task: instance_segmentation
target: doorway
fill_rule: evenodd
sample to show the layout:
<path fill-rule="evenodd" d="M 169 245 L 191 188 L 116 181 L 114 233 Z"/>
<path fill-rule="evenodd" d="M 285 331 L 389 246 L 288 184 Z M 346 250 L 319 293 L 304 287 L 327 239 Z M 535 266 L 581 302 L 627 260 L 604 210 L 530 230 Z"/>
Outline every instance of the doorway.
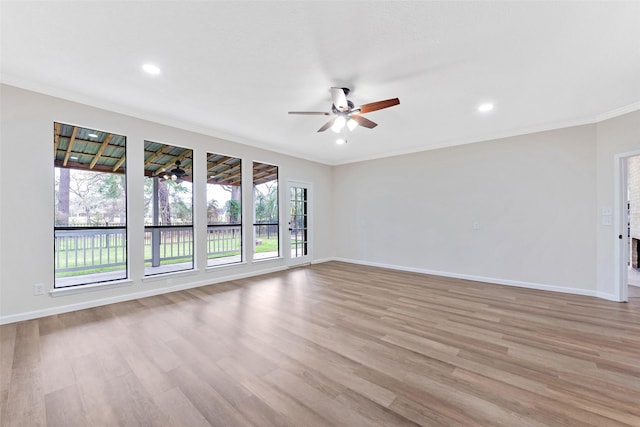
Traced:
<path fill-rule="evenodd" d="M 616 266 L 614 279 L 616 284 L 615 295 L 616 300 L 624 302 L 640 297 L 640 237 L 640 151 L 635 151 L 615 155 L 615 188 L 614 197 L 615 221 L 620 227 L 615 231 L 618 236 L 614 250 L 614 258 Z"/>
<path fill-rule="evenodd" d="M 627 236 L 628 256 L 625 258 L 627 262 L 627 279 L 626 281 L 628 298 L 640 298 L 640 156 L 633 156 L 626 159 L 626 200 Z"/>
<path fill-rule="evenodd" d="M 310 183 L 299 182 L 295 181 L 289 181 L 287 193 L 288 207 L 287 211 L 289 216 L 288 221 L 288 233 L 289 249 L 284 248 L 287 255 L 289 267 L 310 263 L 312 251 L 312 222 L 311 195 L 312 187 Z"/>

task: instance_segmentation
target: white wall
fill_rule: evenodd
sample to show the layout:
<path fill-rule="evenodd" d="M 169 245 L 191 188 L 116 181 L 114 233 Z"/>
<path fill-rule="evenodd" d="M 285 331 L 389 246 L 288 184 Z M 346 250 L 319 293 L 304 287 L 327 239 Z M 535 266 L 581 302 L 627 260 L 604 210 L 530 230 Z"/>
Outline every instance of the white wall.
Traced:
<path fill-rule="evenodd" d="M 596 287 L 596 129 L 595 125 L 581 126 L 340 166 L 334 169 L 334 237 L 337 258 L 376 265 L 387 265 L 397 268 L 553 290 L 595 295 Z M 479 223 L 479 229 L 474 230 L 473 223 Z"/>
<path fill-rule="evenodd" d="M 621 220 L 611 226 L 601 225 L 600 214 L 603 207 L 614 207 L 614 159 L 622 153 L 640 151 L 640 111 L 592 124 L 371 161 L 331 167 L 50 97 L 0 84 L 0 323 L 168 291 L 167 277 L 143 278 L 143 143 L 144 139 L 194 148 L 195 177 L 206 169 L 205 152 L 217 152 L 243 158 L 244 182 L 251 182 L 250 169 L 245 166 L 254 160 L 280 165 L 281 191 L 288 179 L 314 183 L 314 260 L 338 259 L 396 268 L 617 299 L 616 266 L 614 256 Z M 33 296 L 33 284 L 44 283 L 51 289 L 53 277 L 53 124 L 57 121 L 126 135 L 128 175 L 130 286 L 60 297 Z M 200 251 L 195 272 L 172 277 L 174 288 L 199 285 L 284 268 L 284 259 L 206 271 L 206 255 Z M 196 235 L 204 233 L 205 211 L 204 182 L 195 185 Z M 244 208 L 250 206 L 250 192 L 244 191 Z"/>
<path fill-rule="evenodd" d="M 243 158 L 243 182 L 251 182 L 251 162 L 255 160 L 278 165 L 282 196 L 288 178 L 313 183 L 314 233 L 313 260 L 326 259 L 332 255 L 331 231 L 331 167 L 284 155 L 126 116 L 1 84 L 0 173 L 0 261 L 0 319 L 2 323 L 167 291 L 169 284 L 166 277 L 143 278 L 143 162 L 144 158 L 143 143 L 145 139 L 194 149 L 195 177 L 205 175 L 207 152 L 221 153 Z M 44 283 L 49 290 L 53 285 L 53 193 L 54 185 L 53 162 L 53 125 L 55 121 L 121 134 L 127 136 L 128 206 L 130 277 L 132 282 L 129 286 L 55 297 L 33 295 L 33 284 Z M 198 285 L 285 268 L 285 259 L 264 261 L 237 266 L 206 270 L 206 255 L 202 250 L 196 260 L 197 271 L 173 275 L 171 285 L 176 288 Z M 196 238 L 205 234 L 206 220 L 205 180 L 194 189 Z M 244 215 L 246 240 L 251 241 L 251 210 Z M 243 193 L 245 210 L 251 206 L 251 186 L 246 184 Z M 204 248 L 202 239 L 195 244 L 200 249 Z"/>

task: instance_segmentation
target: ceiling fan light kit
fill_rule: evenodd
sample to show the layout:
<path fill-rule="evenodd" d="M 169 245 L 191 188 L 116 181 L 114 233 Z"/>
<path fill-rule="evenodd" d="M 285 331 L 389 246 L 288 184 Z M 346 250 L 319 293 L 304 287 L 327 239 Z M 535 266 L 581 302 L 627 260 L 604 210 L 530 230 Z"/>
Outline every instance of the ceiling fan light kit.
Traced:
<path fill-rule="evenodd" d="M 167 171 L 162 177 L 166 180 L 171 180 L 180 183 L 183 181 L 184 176 L 187 172 L 180 168 L 181 163 L 180 160 L 176 160 L 175 165 L 176 167 L 170 171 L 170 175 Z"/>
<path fill-rule="evenodd" d="M 335 119 L 331 128 L 335 133 L 340 133 L 340 132 L 344 127 L 346 123 L 346 120 L 344 116 L 340 115 Z"/>
<path fill-rule="evenodd" d="M 350 88 L 345 88 L 331 87 L 332 102 L 331 111 L 336 117 L 332 118 L 319 129 L 318 132 L 323 132 L 330 128 L 336 133 L 340 133 L 346 127 L 349 131 L 353 131 L 357 126 L 360 126 L 371 129 L 377 126 L 376 123 L 362 116 L 362 114 L 398 105 L 400 102 L 398 98 L 394 98 L 361 105 L 362 106 L 356 108 L 352 101 L 346 99 L 350 92 Z M 325 112 L 310 112 L 290 111 L 289 114 L 312 115 L 331 115 L 331 113 Z M 346 138 L 339 138 L 337 144 L 346 143 Z"/>

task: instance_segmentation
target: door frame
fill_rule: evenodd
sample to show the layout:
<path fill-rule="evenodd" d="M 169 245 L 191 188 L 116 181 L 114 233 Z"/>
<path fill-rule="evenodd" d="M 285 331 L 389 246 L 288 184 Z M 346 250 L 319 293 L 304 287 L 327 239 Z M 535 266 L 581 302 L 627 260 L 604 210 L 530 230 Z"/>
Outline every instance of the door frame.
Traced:
<path fill-rule="evenodd" d="M 622 240 L 616 236 L 614 250 L 614 283 L 616 283 L 615 294 L 616 301 L 624 302 L 628 302 L 628 264 L 630 257 L 629 243 L 627 224 L 627 202 L 628 180 L 628 159 L 633 157 L 640 156 L 640 150 L 635 151 L 615 154 L 614 173 L 615 180 L 614 185 L 614 229 L 617 235 L 622 236 Z"/>
<path fill-rule="evenodd" d="M 286 262 L 287 267 L 290 268 L 305 264 L 310 264 L 313 259 L 313 243 L 314 239 L 313 232 L 313 183 L 299 180 L 291 180 L 287 180 L 286 191 L 286 204 L 285 219 L 286 227 L 283 227 L 284 242 L 283 247 L 283 252 Z M 295 258 L 291 256 L 291 234 L 289 230 L 289 223 L 291 219 L 291 187 L 301 187 L 307 189 L 307 255 Z"/>

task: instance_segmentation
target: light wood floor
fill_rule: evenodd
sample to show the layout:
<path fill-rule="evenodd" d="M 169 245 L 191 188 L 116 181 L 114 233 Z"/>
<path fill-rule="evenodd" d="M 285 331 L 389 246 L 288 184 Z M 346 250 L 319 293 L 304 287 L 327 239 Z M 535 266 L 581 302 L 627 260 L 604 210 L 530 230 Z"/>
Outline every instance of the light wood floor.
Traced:
<path fill-rule="evenodd" d="M 8 426 L 107 426 L 111 425 L 236 426 L 390 425 L 587 426 L 640 425 L 640 301 L 623 304 L 592 298 L 514 288 L 332 262 L 274 274 L 2 326 L 0 424 Z"/>

